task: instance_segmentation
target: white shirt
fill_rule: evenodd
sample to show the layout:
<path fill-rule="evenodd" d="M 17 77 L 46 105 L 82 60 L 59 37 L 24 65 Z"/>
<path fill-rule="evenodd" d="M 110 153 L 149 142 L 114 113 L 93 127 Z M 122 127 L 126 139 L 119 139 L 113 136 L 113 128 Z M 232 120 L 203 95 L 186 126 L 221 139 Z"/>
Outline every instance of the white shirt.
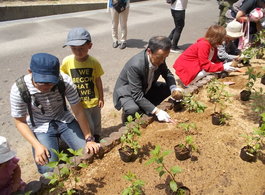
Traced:
<path fill-rule="evenodd" d="M 187 8 L 188 0 L 177 0 L 171 5 L 171 9 L 176 10 L 185 10 Z"/>

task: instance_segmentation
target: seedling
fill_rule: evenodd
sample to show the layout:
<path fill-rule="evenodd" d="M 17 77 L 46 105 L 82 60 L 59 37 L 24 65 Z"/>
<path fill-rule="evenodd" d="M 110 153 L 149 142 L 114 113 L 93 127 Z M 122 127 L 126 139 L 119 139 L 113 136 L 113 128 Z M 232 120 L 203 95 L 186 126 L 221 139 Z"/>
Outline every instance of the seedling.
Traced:
<path fill-rule="evenodd" d="M 144 182 L 142 180 L 138 179 L 136 175 L 130 172 L 129 172 L 123 177 L 128 181 L 129 181 L 131 185 L 123 190 L 122 195 L 140 195 L 144 194 L 143 191 Z"/>
<path fill-rule="evenodd" d="M 254 68 L 251 68 L 249 66 L 246 72 L 246 75 L 249 77 L 247 78 L 248 82 L 246 84 L 246 90 L 251 91 L 258 77 L 260 77 L 260 73 L 257 73 L 257 75 L 254 71 Z"/>
<path fill-rule="evenodd" d="M 195 131 L 197 128 L 195 123 L 180 123 L 179 122 L 178 127 L 182 128 L 185 132 L 189 132 L 194 129 Z"/>
<path fill-rule="evenodd" d="M 158 172 L 158 173 L 161 178 L 164 174 L 167 174 L 169 176 L 170 180 L 169 185 L 170 189 L 174 192 L 177 192 L 178 188 L 179 188 L 177 184 L 176 178 L 176 174 L 180 173 L 182 171 L 180 167 L 178 166 L 173 166 L 170 168 L 165 165 L 164 161 L 164 157 L 170 154 L 172 152 L 170 151 L 161 151 L 161 147 L 160 146 L 156 146 L 154 150 L 151 151 L 151 158 L 145 163 L 148 165 L 155 163 L 159 166 L 154 169 Z"/>
<path fill-rule="evenodd" d="M 185 138 L 185 142 L 180 144 L 179 143 L 180 147 L 184 148 L 188 148 L 191 152 L 193 151 L 197 151 L 197 148 L 195 144 L 194 145 L 194 140 L 192 136 L 186 136 Z"/>
<path fill-rule="evenodd" d="M 133 149 L 135 155 L 136 154 L 137 154 L 139 149 L 141 148 L 141 147 L 136 139 L 136 136 L 141 136 L 140 127 L 140 122 L 136 122 L 140 120 L 136 120 L 141 118 L 141 116 L 139 113 L 135 113 L 135 117 L 134 119 L 131 115 L 127 117 L 127 121 L 126 126 L 127 130 L 125 134 L 120 138 L 121 142 L 121 148 L 128 146 Z M 134 121 L 135 119 L 135 122 L 132 121 Z"/>
<path fill-rule="evenodd" d="M 193 112 L 200 113 L 204 112 L 204 111 L 207 107 L 202 103 L 196 100 L 195 97 L 196 96 L 190 95 L 186 95 L 185 94 L 183 103 L 189 112 Z"/>
<path fill-rule="evenodd" d="M 72 167 L 80 167 L 82 168 L 87 167 L 87 164 L 81 163 L 77 164 L 77 156 L 81 156 L 83 153 L 83 149 L 75 150 L 68 148 L 70 149 L 66 149 L 74 156 L 72 157 L 68 157 L 70 156 L 62 151 L 60 152 L 56 150 L 52 149 L 53 152 L 57 155 L 58 159 L 58 161 L 49 162 L 46 166 L 50 167 L 51 168 L 56 168 L 58 171 L 58 173 L 53 172 L 52 175 L 46 174 L 44 174 L 45 177 L 50 180 L 49 184 L 53 186 L 55 186 L 50 189 L 50 193 L 57 189 L 58 190 L 63 190 L 66 188 L 64 184 L 70 174 L 73 175 L 74 179 L 73 182 L 70 178 L 71 189 L 67 189 L 66 193 L 63 193 L 69 195 L 76 193 L 75 188 L 76 190 L 76 185 L 79 181 L 79 179 L 76 172 Z M 66 163 L 66 166 L 60 167 L 58 163 L 62 162 Z"/>
<path fill-rule="evenodd" d="M 259 88 L 259 90 L 254 90 L 256 91 L 252 94 L 251 98 L 253 101 L 251 103 L 252 110 L 258 114 L 264 113 L 265 111 L 265 94 L 262 88 Z"/>

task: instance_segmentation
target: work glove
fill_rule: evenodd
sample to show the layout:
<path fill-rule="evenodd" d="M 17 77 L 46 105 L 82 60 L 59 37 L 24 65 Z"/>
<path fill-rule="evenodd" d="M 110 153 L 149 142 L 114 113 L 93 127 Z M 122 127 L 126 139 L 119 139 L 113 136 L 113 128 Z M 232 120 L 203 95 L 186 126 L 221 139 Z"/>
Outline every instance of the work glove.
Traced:
<path fill-rule="evenodd" d="M 170 122 L 171 120 L 171 119 L 167 112 L 163 111 L 164 110 L 159 110 L 156 114 L 157 117 L 159 121 L 166 122 Z"/>
<path fill-rule="evenodd" d="M 183 96 L 182 89 L 178 88 L 176 88 L 176 89 L 172 91 L 171 95 L 171 99 L 177 102 L 182 101 L 183 100 Z"/>
<path fill-rule="evenodd" d="M 236 68 L 231 65 L 232 63 L 233 62 L 230 62 L 223 64 L 224 70 L 228 72 L 238 71 L 238 68 Z"/>

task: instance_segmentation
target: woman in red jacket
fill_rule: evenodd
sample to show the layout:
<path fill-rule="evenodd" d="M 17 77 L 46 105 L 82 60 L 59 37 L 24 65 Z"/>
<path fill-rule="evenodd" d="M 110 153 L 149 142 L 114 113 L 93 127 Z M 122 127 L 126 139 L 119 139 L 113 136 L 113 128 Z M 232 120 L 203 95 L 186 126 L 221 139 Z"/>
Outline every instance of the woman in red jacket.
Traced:
<path fill-rule="evenodd" d="M 192 45 L 183 52 L 178 58 L 175 62 L 173 66 L 178 76 L 184 85 L 186 86 L 197 81 L 202 78 L 211 73 L 217 72 L 224 71 L 224 70 L 228 72 L 237 71 L 238 69 L 231 66 L 231 63 L 225 63 L 217 61 L 217 46 L 222 44 L 226 35 L 226 31 L 224 27 L 216 25 L 212 25 L 207 31 L 205 37 L 198 39 L 197 42 Z"/>

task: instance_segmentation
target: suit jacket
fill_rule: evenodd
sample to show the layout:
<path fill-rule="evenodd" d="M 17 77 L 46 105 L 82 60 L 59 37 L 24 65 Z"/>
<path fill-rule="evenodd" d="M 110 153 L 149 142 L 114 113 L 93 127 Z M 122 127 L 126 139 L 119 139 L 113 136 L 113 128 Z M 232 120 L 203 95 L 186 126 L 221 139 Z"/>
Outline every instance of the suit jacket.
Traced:
<path fill-rule="evenodd" d="M 148 56 L 147 58 L 146 49 L 133 57 L 126 63 L 119 76 L 116 82 L 113 94 L 113 99 L 114 105 L 116 109 L 120 110 L 122 106 L 119 98 L 126 97 L 130 97 L 135 100 L 135 103 L 144 111 L 148 114 L 152 112 L 155 107 L 149 100 L 144 97 L 146 90 L 148 86 L 148 80 L 147 82 L 148 77 L 149 67 Z M 154 73 L 154 77 L 153 82 L 157 81 L 160 75 L 164 78 L 169 88 L 176 84 L 174 76 L 170 71 L 165 63 L 162 63 Z"/>

